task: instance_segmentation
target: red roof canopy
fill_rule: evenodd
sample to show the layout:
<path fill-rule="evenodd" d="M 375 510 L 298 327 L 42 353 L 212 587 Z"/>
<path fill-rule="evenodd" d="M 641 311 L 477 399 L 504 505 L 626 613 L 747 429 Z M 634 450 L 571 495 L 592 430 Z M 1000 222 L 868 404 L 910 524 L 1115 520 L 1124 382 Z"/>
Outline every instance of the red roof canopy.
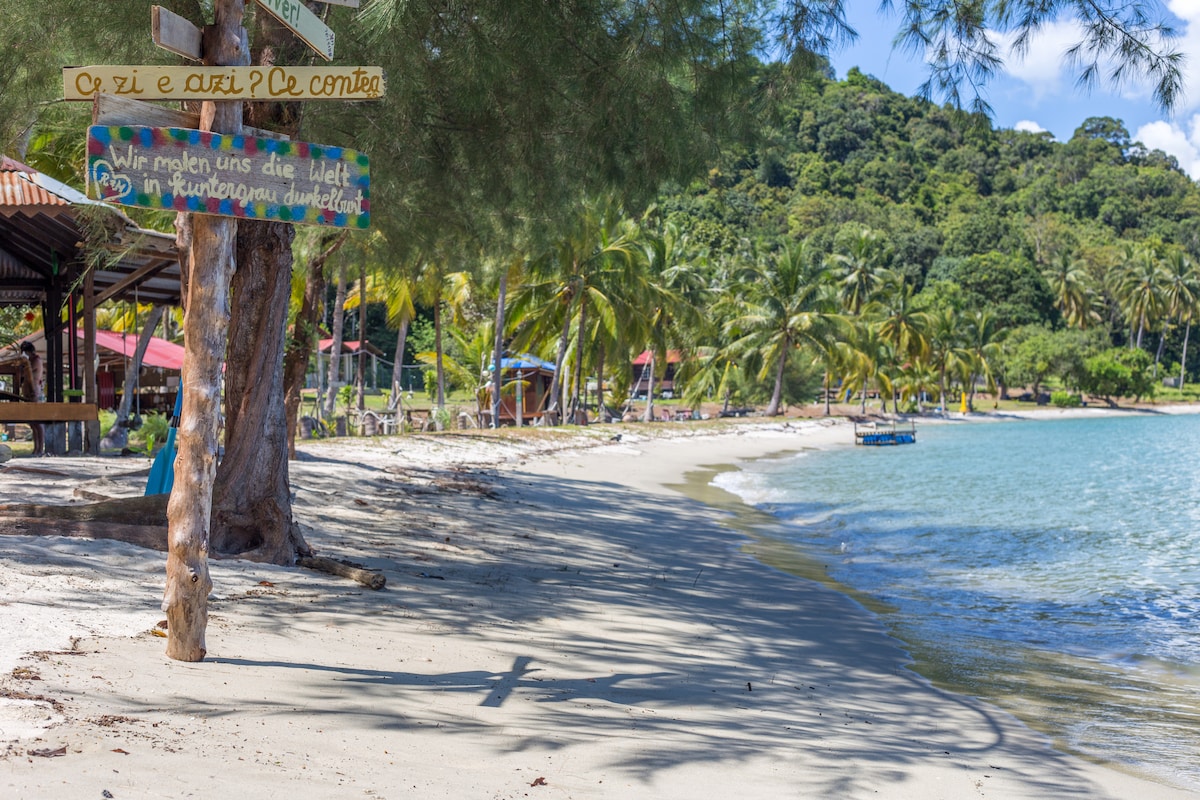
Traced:
<path fill-rule="evenodd" d="M 184 347 L 157 337 L 152 337 L 143 358 L 143 365 L 181 371 L 184 358 Z M 136 352 L 139 336 L 135 333 L 124 334 L 105 330 L 96 330 L 96 345 L 120 353 L 131 359 Z M 77 338 L 83 339 L 83 330 L 76 329 Z"/>
<path fill-rule="evenodd" d="M 645 350 L 631 363 L 635 366 L 643 366 L 648 364 L 651 359 L 651 351 Z M 666 359 L 667 363 L 679 363 L 682 359 L 681 352 L 676 350 L 668 350 Z"/>

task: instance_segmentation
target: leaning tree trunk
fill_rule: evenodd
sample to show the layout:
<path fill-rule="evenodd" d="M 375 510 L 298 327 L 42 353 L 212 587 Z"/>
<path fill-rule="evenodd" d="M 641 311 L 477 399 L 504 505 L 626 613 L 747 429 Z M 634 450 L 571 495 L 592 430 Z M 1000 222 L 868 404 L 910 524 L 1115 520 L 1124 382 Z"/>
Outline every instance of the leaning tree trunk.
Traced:
<path fill-rule="evenodd" d="M 1189 335 L 1190 337 L 1190 318 L 1185 326 L 1185 336 L 1182 349 L 1179 388 L 1182 393 L 1185 384 L 1186 368 L 1186 363 Z"/>
<path fill-rule="evenodd" d="M 116 418 L 107 438 L 112 447 L 125 447 L 128 441 L 128 423 L 136 391 L 140 385 L 139 377 L 146 350 L 163 314 L 163 307 L 157 305 L 152 308 L 139 336 L 134 355 L 127 367 L 122 398 L 116 413 Z"/>
<path fill-rule="evenodd" d="M 214 552 L 277 564 L 293 564 L 297 555 L 309 551 L 292 517 L 289 485 L 287 424 L 283 372 L 288 307 L 276 299 L 289 293 L 294 227 L 281 222 L 245 221 L 239 227 L 237 242 L 237 268 L 232 287 L 236 302 L 233 307 L 225 375 L 226 387 L 225 452 L 218 471 L 214 490 L 211 546 Z"/>
<path fill-rule="evenodd" d="M 327 395 L 325 399 L 324 412 L 326 419 L 332 419 L 336 411 L 338 373 L 341 366 L 341 354 L 344 332 L 344 306 L 346 298 L 346 265 L 339 265 L 337 290 L 334 304 L 331 310 L 332 320 L 332 338 L 327 383 Z"/>
<path fill-rule="evenodd" d="M 207 598 L 213 587 L 208 567 L 209 527 L 216 465 L 222 362 L 229 319 L 229 286 L 234 267 L 234 247 L 238 221 L 229 218 L 197 214 L 193 217 L 188 305 L 184 324 L 185 346 L 182 417 L 178 428 L 174 486 L 168 505 L 168 549 L 166 584 L 162 606 L 168 621 L 167 657 L 184 661 L 201 661 L 206 654 Z M 205 64 L 216 66 L 243 65 L 250 63 L 242 21 L 245 0 L 216 0 L 213 26 L 207 31 Z M 201 112 L 201 129 L 239 134 L 242 124 L 241 102 L 204 102 Z"/>

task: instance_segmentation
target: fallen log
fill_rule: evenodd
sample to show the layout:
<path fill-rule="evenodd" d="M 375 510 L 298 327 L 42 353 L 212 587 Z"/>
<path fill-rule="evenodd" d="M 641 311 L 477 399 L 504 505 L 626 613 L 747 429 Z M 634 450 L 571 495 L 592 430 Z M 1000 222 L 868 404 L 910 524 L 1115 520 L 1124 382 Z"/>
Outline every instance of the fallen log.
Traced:
<path fill-rule="evenodd" d="M 135 497 L 110 499 L 94 503 L 61 505 L 23 504 L 0 504 L 0 518 L 8 516 L 48 519 L 92 521 L 104 521 L 123 524 L 154 526 L 167 526 L 166 507 L 169 495 L 152 495 Z"/>
<path fill-rule="evenodd" d="M 376 590 L 382 589 L 386 584 L 386 578 L 381 572 L 367 569 L 361 565 L 341 560 L 318 556 L 298 557 L 297 565 L 306 568 L 351 579 L 371 589 Z"/>
<path fill-rule="evenodd" d="M 60 536 L 72 538 L 114 540 L 166 553 L 167 546 L 166 526 L 121 523 L 105 520 L 69 519 L 29 516 L 2 516 L 0 520 L 0 535 L 15 536 Z"/>

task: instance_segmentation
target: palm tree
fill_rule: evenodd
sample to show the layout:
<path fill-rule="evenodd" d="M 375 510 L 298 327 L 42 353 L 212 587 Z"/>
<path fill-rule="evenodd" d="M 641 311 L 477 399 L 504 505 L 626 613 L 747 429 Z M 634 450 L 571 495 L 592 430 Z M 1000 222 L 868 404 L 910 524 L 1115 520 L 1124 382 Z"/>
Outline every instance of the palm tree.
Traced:
<path fill-rule="evenodd" d="M 847 253 L 836 253 L 830 256 L 830 266 L 836 273 L 839 286 L 839 295 L 846 310 L 852 314 L 858 315 L 874 294 L 882 278 L 880 272 L 886 262 L 887 256 L 883 241 L 879 234 L 864 228 L 852 242 Z"/>
<path fill-rule="evenodd" d="M 1093 308 L 1093 292 L 1086 262 L 1075 258 L 1068 252 L 1062 250 L 1053 260 L 1050 267 L 1042 272 L 1054 296 L 1056 305 L 1068 325 L 1084 329 L 1099 319 Z"/>
<path fill-rule="evenodd" d="M 1000 329 L 996 318 L 987 310 L 982 310 L 966 316 L 962 326 L 962 341 L 955 353 L 956 360 L 961 369 L 965 389 L 968 393 L 968 407 L 972 412 L 976 381 L 981 377 L 986 378 L 988 391 L 994 394 L 996 389 L 993 367 L 1000 355 L 1001 342 L 1006 332 Z"/>
<path fill-rule="evenodd" d="M 960 312 L 950 307 L 943 307 L 928 312 L 929 324 L 927 330 L 929 345 L 929 362 L 938 375 L 937 383 L 939 394 L 939 409 L 944 413 L 946 409 L 947 376 L 957 368 L 957 355 L 961 348 L 962 334 L 960 327 Z"/>
<path fill-rule="evenodd" d="M 860 318 L 849 321 L 849 329 L 845 338 L 838 343 L 839 359 L 844 372 L 843 383 L 849 391 L 858 391 L 861 399 L 861 412 L 865 415 L 868 389 L 873 388 L 883 397 L 892 392 L 892 383 L 885 366 L 894 358 L 890 346 L 879 333 L 879 325 Z"/>
<path fill-rule="evenodd" d="M 619 205 L 610 199 L 582 205 L 568 232 L 547 251 L 529 262 L 527 281 L 513 293 L 508 313 L 517 329 L 513 344 L 520 349 L 557 329 L 556 370 L 546 411 L 561 413 L 565 366 L 571 341 L 572 326 L 576 333 L 575 357 L 576 375 L 580 376 L 584 363 L 587 331 L 597 329 L 590 322 L 594 313 L 610 333 L 620 324 L 636 324 L 637 318 L 632 311 L 638 304 L 629 298 L 630 287 L 640 283 L 633 278 L 639 261 L 636 256 L 638 229 L 635 223 L 624 216 Z"/>
<path fill-rule="evenodd" d="M 731 296 L 735 311 L 724 327 L 726 334 L 733 337 L 726 350 L 735 358 L 749 355 L 761 361 L 760 381 L 774 369 L 774 386 L 766 414 L 771 417 L 780 413 L 784 378 L 788 357 L 795 348 L 807 341 L 818 341 L 828 330 L 828 317 L 820 303 L 828 273 L 811 255 L 806 241 L 799 245 L 786 244 L 777 251 L 760 258 L 742 283 L 744 296 Z"/>
<path fill-rule="evenodd" d="M 707 326 L 704 311 L 709 305 L 710 291 L 693 263 L 703 259 L 703 255 L 690 253 L 688 238 L 672 223 L 665 223 L 658 232 L 642 234 L 645 269 L 641 271 L 643 278 L 639 293 L 647 309 L 646 330 L 651 358 L 650 378 L 644 420 L 649 421 L 653 416 L 654 361 L 661 356 L 665 365 L 668 349 L 690 350 L 698 343 L 691 337 Z"/>
<path fill-rule="evenodd" d="M 1158 320 L 1163 308 L 1163 293 L 1166 276 L 1153 250 L 1148 247 L 1128 247 L 1125 262 L 1119 274 L 1115 294 L 1131 326 L 1131 332 L 1136 329 L 1136 336 L 1131 336 L 1131 347 L 1141 348 L 1144 331 Z"/>
<path fill-rule="evenodd" d="M 1167 316 L 1186 327 L 1182 349 L 1179 388 L 1183 389 L 1185 381 L 1187 352 L 1190 335 L 1190 327 L 1200 307 L 1200 274 L 1195 263 L 1181 250 L 1172 250 L 1167 256 L 1162 265 L 1166 282 L 1163 291 L 1163 295 Z"/>
<path fill-rule="evenodd" d="M 876 299 L 864 307 L 864 311 L 878 320 L 879 334 L 889 345 L 896 358 L 910 363 L 924 360 L 930 348 L 925 332 L 929 325 L 929 316 L 915 307 L 913 286 L 897 273 L 885 272 L 882 276 Z M 893 410 L 898 414 L 898 396 L 893 392 Z"/>

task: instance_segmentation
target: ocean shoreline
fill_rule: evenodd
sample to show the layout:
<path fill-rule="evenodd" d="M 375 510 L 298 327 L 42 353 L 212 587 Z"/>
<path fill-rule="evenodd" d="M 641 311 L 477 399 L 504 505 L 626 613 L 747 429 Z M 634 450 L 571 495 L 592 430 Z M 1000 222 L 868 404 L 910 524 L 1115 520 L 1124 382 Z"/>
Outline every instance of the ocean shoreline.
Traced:
<path fill-rule="evenodd" d="M 446 435 L 306 444 L 292 471 L 297 516 L 320 551 L 384 570 L 390 586 L 377 594 L 315 572 L 215 560 L 207 662 L 171 662 L 150 630 L 160 615 L 162 556 L 119 543 L 0 538 L 0 611 L 54 641 L 22 645 L 16 668 L 5 665 L 0 704 L 1 793 L 25 800 L 110 791 L 115 796 L 179 797 L 236 787 L 242 797 L 520 797 L 536 793 L 584 798 L 721 796 L 958 797 L 983 791 L 994 797 L 1184 797 L 1185 793 L 1061 753 L 1015 718 L 973 698 L 942 692 L 904 667 L 904 653 L 879 622 L 846 596 L 758 563 L 735 542 L 722 512 L 671 489 L 700 464 L 734 464 L 771 453 L 852 443 L 849 424 L 795 419 L 711 427 L 621 425 L 509 438 Z M 127 461 L 63 459 L 37 462 L 67 478 L 5 473 L 0 502 L 32 499 L 31 492 L 65 503 L 79 483 L 117 495 L 139 492 Z M 61 759 L 33 755 L 62 748 Z"/>

